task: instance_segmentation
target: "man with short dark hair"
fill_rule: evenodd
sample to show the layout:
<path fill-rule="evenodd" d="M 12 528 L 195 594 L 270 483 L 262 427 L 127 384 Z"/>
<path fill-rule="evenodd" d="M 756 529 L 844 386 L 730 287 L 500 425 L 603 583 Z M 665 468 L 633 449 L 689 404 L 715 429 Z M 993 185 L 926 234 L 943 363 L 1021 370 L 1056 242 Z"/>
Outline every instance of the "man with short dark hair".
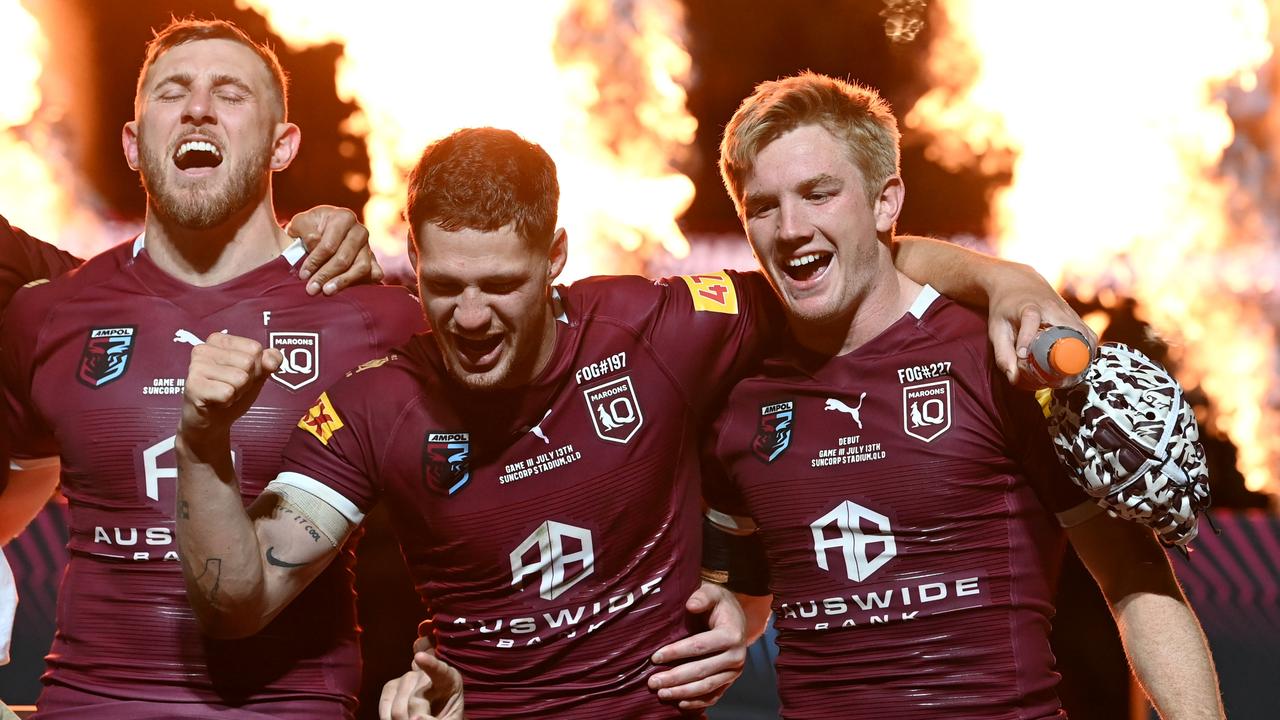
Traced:
<path fill-rule="evenodd" d="M 251 633 L 285 607 L 324 567 L 376 500 L 389 498 L 393 524 L 430 616 L 429 628 L 441 657 L 462 674 L 469 718 L 501 718 L 533 714 L 569 718 L 675 718 L 714 699 L 742 665 L 741 640 L 733 602 L 715 604 L 710 632 L 694 635 L 703 621 L 686 608 L 686 598 L 724 598 L 723 588 L 699 584 L 697 549 L 700 545 L 698 432 L 733 380 L 744 372 L 782 327 L 776 301 L 759 273 L 718 272 L 653 281 L 638 277 L 599 277 L 555 287 L 568 253 L 565 232 L 555 227 L 558 192 L 554 165 L 542 149 L 508 131 L 480 128 L 459 131 L 427 147 L 410 180 L 408 212 L 421 301 L 433 329 L 381 361 L 362 367 L 318 397 L 285 451 L 285 467 L 247 514 L 239 511 L 239 477 L 227 451 L 230 429 L 282 359 L 278 353 L 245 338 L 221 337 L 194 351 L 178 440 L 180 516 L 178 530 L 193 607 L 206 626 L 230 635 Z M 302 519 L 276 512 L 282 502 L 302 513 Z M 705 655 L 659 673 L 661 665 Z"/>
<path fill-rule="evenodd" d="M 177 20 L 155 36 L 139 79 L 134 120 L 126 124 L 122 140 L 127 161 L 140 172 L 148 196 L 144 233 L 55 280 L 18 291 L 4 320 L 0 365 L 17 463 L 60 482 L 70 509 L 70 559 L 59 595 L 58 627 L 39 704 L 38 718 L 262 717 L 351 717 L 360 680 L 349 549 L 315 588 L 261 633 L 237 643 L 202 638 L 185 596 L 174 534 L 174 428 L 191 349 L 223 331 L 253 336 L 281 350 L 285 359 L 232 441 L 236 462 L 256 478 L 274 473 L 285 438 L 313 394 L 354 364 L 384 353 L 422 327 L 419 308 L 402 288 L 359 287 L 333 297 L 311 298 L 298 276 L 304 248 L 275 223 L 270 174 L 287 168 L 299 148 L 299 129 L 286 121 L 286 91 L 275 55 L 229 23 Z M 261 488 L 250 484 L 243 489 L 247 501 Z"/>

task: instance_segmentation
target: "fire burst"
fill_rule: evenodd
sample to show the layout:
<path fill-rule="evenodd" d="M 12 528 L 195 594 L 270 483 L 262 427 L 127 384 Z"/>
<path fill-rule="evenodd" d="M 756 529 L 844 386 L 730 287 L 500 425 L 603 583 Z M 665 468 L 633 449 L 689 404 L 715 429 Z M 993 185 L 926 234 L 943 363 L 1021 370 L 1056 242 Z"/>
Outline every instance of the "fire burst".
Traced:
<path fill-rule="evenodd" d="M 930 68 L 936 86 L 911 109 L 906 123 L 934 135 L 929 155 L 945 164 L 968 164 L 1012 174 L 1012 182 L 993 197 L 993 231 L 1002 255 L 1032 264 L 1053 280 L 1070 284 L 1085 295 L 1111 290 L 1136 297 L 1154 326 L 1183 344 L 1174 348 L 1186 387 L 1201 387 L 1213 400 L 1219 424 L 1239 446 L 1242 471 L 1250 488 L 1278 491 L 1276 468 L 1280 466 L 1280 412 L 1270 395 L 1277 372 L 1274 325 L 1259 309 L 1274 281 L 1253 264 L 1265 239 L 1257 198 L 1222 169 L 1223 153 L 1235 140 L 1223 95 L 1225 89 L 1253 90 L 1256 70 L 1270 55 L 1267 7 L 1262 0 L 1223 0 L 1213 3 L 1091 0 L 1051 9 L 1039 3 L 949 0 L 941 5 L 946 17 L 931 53 Z"/>
<path fill-rule="evenodd" d="M 349 129 L 367 140 L 371 166 L 364 220 L 384 252 L 402 253 L 404 233 L 400 216 L 405 194 L 405 176 L 427 143 L 463 126 L 494 126 L 512 129 L 544 147 L 557 162 L 562 189 L 561 224 L 568 228 L 572 250 L 567 276 L 576 277 L 595 271 L 640 271 L 644 256 L 661 249 L 679 256 L 688 252 L 688 244 L 674 222 L 693 200 L 693 183 L 671 165 L 693 141 L 697 124 L 685 108 L 685 90 L 691 60 L 681 44 L 682 14 L 677 0 L 635 3 L 571 0 L 536 2 L 403 3 L 390 0 L 366 0 L 354 14 L 349 3 L 330 0 L 236 0 L 240 5 L 260 11 L 287 42 L 300 46 L 332 41 L 344 45 L 337 78 L 339 94 L 362 109 L 348 121 Z"/>

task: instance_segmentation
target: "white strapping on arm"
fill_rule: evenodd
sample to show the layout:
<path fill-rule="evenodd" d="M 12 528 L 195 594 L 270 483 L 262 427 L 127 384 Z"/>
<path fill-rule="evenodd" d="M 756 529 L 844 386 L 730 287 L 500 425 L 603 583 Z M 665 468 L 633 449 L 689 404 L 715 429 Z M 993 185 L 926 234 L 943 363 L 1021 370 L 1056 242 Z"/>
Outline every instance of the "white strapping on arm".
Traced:
<path fill-rule="evenodd" d="M 264 490 L 279 496 L 313 524 L 335 547 L 344 542 L 351 530 L 362 522 L 364 516 L 355 505 L 332 488 L 304 475 L 288 472 L 279 474 Z"/>

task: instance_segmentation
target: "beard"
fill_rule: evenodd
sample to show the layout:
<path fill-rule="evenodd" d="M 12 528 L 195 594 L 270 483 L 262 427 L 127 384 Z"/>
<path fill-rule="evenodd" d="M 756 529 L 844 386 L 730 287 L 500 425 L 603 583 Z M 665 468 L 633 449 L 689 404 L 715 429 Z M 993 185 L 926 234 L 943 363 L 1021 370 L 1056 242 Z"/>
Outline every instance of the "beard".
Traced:
<path fill-rule="evenodd" d="M 159 155 L 153 152 L 139 134 L 139 160 L 141 180 L 149 199 L 149 203 L 164 220 L 190 230 L 205 230 L 221 225 L 265 195 L 268 186 L 270 153 L 267 143 L 252 149 L 239 164 L 227 167 L 227 176 L 215 185 L 198 182 L 184 187 L 169 178 L 164 164 L 171 162 L 171 154 Z"/>

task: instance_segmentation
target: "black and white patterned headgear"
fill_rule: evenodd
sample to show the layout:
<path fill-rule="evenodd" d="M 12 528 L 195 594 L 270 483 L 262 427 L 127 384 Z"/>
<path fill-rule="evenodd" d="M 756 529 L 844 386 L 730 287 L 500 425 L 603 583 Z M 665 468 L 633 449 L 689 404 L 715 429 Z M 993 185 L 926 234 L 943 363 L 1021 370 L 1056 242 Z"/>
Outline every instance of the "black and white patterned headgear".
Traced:
<path fill-rule="evenodd" d="M 1207 509 L 1210 499 L 1206 463 L 1195 416 L 1177 381 L 1145 355 L 1125 345 L 1110 343 L 1101 345 L 1082 382 L 1072 387 L 1053 391 L 1047 407 L 1048 423 L 1059 459 L 1078 484 L 1111 514 L 1152 527 L 1167 544 L 1184 546 L 1197 536 L 1197 514 Z"/>

